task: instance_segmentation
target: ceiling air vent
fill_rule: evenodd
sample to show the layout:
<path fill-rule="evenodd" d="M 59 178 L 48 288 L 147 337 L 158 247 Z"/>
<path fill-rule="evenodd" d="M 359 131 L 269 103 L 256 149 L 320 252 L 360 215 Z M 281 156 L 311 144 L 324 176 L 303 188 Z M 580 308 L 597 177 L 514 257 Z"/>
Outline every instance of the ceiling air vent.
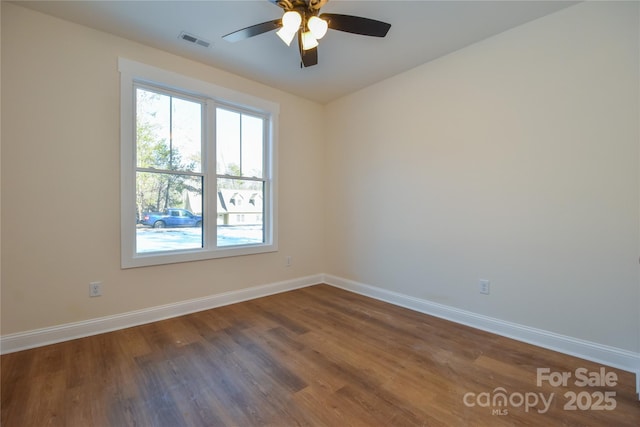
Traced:
<path fill-rule="evenodd" d="M 180 33 L 179 38 L 191 43 L 193 43 L 204 47 L 207 48 L 211 45 L 211 43 L 207 41 L 193 35 L 185 32 L 184 31 Z"/>

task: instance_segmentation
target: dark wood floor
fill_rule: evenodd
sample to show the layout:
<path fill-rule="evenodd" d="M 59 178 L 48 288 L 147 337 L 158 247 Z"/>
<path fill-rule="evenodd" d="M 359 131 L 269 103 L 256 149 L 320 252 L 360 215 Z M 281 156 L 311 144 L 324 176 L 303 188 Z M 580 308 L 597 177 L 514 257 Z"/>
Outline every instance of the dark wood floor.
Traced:
<path fill-rule="evenodd" d="M 88 426 L 368 426 L 555 426 L 640 426 L 640 405 L 636 399 L 633 374 L 605 367 L 604 371 L 618 375 L 617 386 L 575 386 L 575 369 L 600 372 L 601 366 L 390 305 L 325 285 L 320 285 L 129 329 L 1 356 L 1 419 L 3 427 Z M 549 368 L 551 373 L 572 372 L 567 386 L 536 385 L 536 368 Z M 534 394 L 552 403 L 534 402 Z M 493 400 L 502 393 L 508 401 Z M 572 411 L 572 392 L 577 398 Z"/>

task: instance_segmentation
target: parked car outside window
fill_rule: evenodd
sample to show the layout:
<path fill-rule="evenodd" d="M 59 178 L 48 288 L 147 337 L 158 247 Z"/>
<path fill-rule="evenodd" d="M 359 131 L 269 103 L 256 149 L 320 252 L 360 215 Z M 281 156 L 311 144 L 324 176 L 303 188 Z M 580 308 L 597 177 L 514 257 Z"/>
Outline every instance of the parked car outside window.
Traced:
<path fill-rule="evenodd" d="M 143 214 L 141 224 L 155 228 L 176 227 L 202 227 L 202 216 L 194 214 L 188 210 L 176 208 L 170 208 L 160 212 L 151 212 Z"/>

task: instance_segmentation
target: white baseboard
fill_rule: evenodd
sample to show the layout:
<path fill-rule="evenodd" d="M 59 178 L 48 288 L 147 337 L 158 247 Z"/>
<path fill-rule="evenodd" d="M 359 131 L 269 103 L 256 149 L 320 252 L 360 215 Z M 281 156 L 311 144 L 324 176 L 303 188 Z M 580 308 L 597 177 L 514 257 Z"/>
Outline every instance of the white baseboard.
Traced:
<path fill-rule="evenodd" d="M 165 305 L 109 316 L 18 333 L 7 335 L 0 337 L 0 354 L 4 354 L 94 335 L 166 319 L 209 309 L 262 297 L 322 283 L 323 275 L 319 274 L 260 286 L 253 287 Z"/>
<path fill-rule="evenodd" d="M 634 373 L 636 374 L 636 393 L 640 395 L 640 353 L 636 353 L 626 350 L 575 338 L 498 319 L 413 297 L 376 287 L 329 275 L 324 275 L 324 282 L 333 286 L 409 309 L 510 338 L 566 354 Z"/>
<path fill-rule="evenodd" d="M 323 283 L 419 312 L 434 316 L 545 348 L 635 373 L 636 377 L 636 392 L 640 395 L 640 354 L 626 350 L 595 343 L 486 316 L 349 280 L 330 275 L 320 274 L 228 292 L 190 300 L 104 317 L 7 335 L 0 337 L 0 354 L 5 354 L 144 324 L 218 307 Z"/>

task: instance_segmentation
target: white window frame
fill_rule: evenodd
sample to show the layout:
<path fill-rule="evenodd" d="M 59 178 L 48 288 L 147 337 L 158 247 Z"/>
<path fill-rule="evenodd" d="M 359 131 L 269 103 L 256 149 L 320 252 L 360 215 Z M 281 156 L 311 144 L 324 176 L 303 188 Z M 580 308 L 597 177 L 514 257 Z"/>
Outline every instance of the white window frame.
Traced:
<path fill-rule="evenodd" d="M 119 58 L 121 110 L 121 268 L 130 268 L 272 252 L 278 251 L 277 212 L 277 128 L 279 112 L 279 104 L 236 91 L 127 59 Z M 206 99 L 207 123 L 214 124 L 216 107 L 229 107 L 266 117 L 267 137 L 264 153 L 264 176 L 265 180 L 263 225 L 264 229 L 264 243 L 217 247 L 217 186 L 215 140 L 215 126 L 205 127 L 206 141 L 203 145 L 203 159 L 204 186 L 203 201 L 204 207 L 203 248 L 159 252 L 137 253 L 136 248 L 135 194 L 136 164 L 135 83 L 147 84 L 155 87 Z"/>

